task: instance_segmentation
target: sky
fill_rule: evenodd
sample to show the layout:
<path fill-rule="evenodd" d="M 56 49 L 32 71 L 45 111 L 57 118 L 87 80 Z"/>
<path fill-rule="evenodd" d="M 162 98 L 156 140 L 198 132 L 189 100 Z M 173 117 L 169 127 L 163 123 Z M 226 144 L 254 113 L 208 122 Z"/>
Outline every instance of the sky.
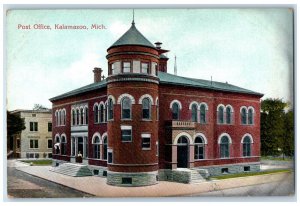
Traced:
<path fill-rule="evenodd" d="M 159 41 L 163 43 L 161 48 L 169 50 L 168 72 L 174 74 L 174 57 L 177 56 L 177 75 L 182 76 L 224 82 L 265 94 L 263 98 L 279 98 L 289 102 L 293 102 L 293 14 L 291 10 L 285 9 L 247 9 L 135 9 L 135 21 L 137 29 L 152 43 Z M 107 76 L 107 69 L 106 50 L 110 46 L 130 28 L 132 19 L 132 9 L 92 9 L 88 10 L 12 10 L 7 13 L 6 65 L 7 83 L 7 110 L 24 109 L 32 109 L 34 104 L 41 104 L 51 109 L 51 103 L 49 99 L 74 89 L 93 83 L 93 67 L 101 67 L 104 71 L 104 75 Z M 89 30 L 54 30 L 55 24 L 76 25 L 86 25 Z M 32 28 L 34 24 L 51 25 L 52 30 L 41 30 Z M 102 30 L 93 30 L 89 28 L 93 24 L 102 24 L 107 28 Z M 18 29 L 19 25 L 31 25 L 31 29 Z"/>

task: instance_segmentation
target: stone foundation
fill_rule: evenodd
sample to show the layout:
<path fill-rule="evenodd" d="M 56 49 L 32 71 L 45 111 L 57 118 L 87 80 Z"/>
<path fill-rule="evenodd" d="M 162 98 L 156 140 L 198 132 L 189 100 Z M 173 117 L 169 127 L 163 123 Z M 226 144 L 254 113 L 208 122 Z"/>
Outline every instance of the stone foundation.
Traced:
<path fill-rule="evenodd" d="M 105 177 L 107 176 L 107 167 L 104 167 L 92 165 L 88 165 L 88 167 L 91 171 L 94 176 Z"/>
<path fill-rule="evenodd" d="M 256 172 L 260 171 L 260 163 L 258 162 L 254 163 L 249 163 L 235 164 L 217 165 L 202 167 L 194 168 L 192 168 L 196 170 L 201 169 L 207 169 L 209 174 L 209 176 L 218 176 L 227 174 L 231 174 L 249 172 Z"/>
<path fill-rule="evenodd" d="M 124 173 L 118 172 L 107 171 L 107 184 L 117 186 L 127 186 L 125 187 L 144 186 L 153 185 L 158 183 L 158 173 L 157 171 L 151 172 L 128 173 Z"/>

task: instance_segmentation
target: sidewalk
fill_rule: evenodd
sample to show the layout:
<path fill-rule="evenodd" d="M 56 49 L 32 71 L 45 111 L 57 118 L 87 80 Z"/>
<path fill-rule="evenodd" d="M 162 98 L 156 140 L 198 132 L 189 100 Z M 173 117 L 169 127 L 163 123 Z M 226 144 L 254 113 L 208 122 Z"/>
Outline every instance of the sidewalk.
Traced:
<path fill-rule="evenodd" d="M 179 196 L 208 192 L 225 189 L 244 186 L 268 183 L 269 182 L 283 181 L 288 175 L 288 173 L 279 173 L 264 175 L 236 178 L 221 180 L 209 181 L 197 184 L 185 184 L 162 181 L 155 185 L 142 187 L 121 187 L 111 186 L 106 184 L 106 178 L 94 176 L 84 177 L 75 177 L 67 176 L 49 171 L 52 166 L 29 166 L 21 163 L 21 165 L 16 162 L 18 166 L 16 169 L 41 178 L 84 192 L 100 197 L 156 197 Z"/>

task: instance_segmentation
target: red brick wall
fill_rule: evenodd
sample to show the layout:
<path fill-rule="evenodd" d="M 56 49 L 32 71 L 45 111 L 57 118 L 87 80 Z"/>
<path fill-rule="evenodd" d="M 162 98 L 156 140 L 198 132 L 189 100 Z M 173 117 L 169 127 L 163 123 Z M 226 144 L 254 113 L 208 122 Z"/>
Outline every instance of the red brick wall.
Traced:
<path fill-rule="evenodd" d="M 156 107 L 152 103 L 151 112 L 151 121 L 142 121 L 142 105 L 138 104 L 141 96 L 145 94 L 148 94 L 152 96 L 154 103 L 156 98 L 158 97 L 158 85 L 153 83 L 139 82 L 116 82 L 108 84 L 108 95 L 115 96 L 116 104 L 119 96 L 125 93 L 132 95 L 135 100 L 135 104 L 132 105 L 132 120 L 121 120 L 121 105 L 119 104 L 114 105 L 114 120 L 108 122 L 108 147 L 113 149 L 113 164 L 158 164 L 158 159 L 156 155 L 156 143 L 158 136 L 158 123 L 156 120 Z M 159 166 L 133 166 L 131 167 L 119 165 L 108 165 L 109 171 L 120 171 L 129 172 L 150 171 L 157 170 Z M 132 126 L 132 142 L 129 143 L 121 141 L 121 130 L 120 125 L 125 125 Z M 142 141 L 141 134 L 144 133 L 151 133 L 151 150 L 142 150 Z"/>
<path fill-rule="evenodd" d="M 206 124 L 196 123 L 196 132 L 201 132 L 206 136 L 208 143 L 206 146 L 206 160 L 196 161 L 194 166 L 217 164 L 225 164 L 227 161 L 232 163 L 237 162 L 258 161 L 258 157 L 248 158 L 241 158 L 242 152 L 241 138 L 247 133 L 252 135 L 254 142 L 252 146 L 252 156 L 260 156 L 260 97 L 254 95 L 227 93 L 229 92 L 219 92 L 181 86 L 159 85 L 159 94 L 158 91 L 158 85 L 152 83 L 138 82 L 117 82 L 109 84 L 107 92 L 105 88 L 57 101 L 53 101 L 53 139 L 58 132 L 60 134 L 65 133 L 67 137 L 67 142 L 70 143 L 71 117 L 71 105 L 79 103 L 88 102 L 89 110 L 89 132 L 88 136 L 89 144 L 89 156 L 92 157 L 92 147 L 91 143 L 93 134 L 98 131 L 101 135 L 105 132 L 108 132 L 108 147 L 114 148 L 114 163 L 125 164 L 153 164 L 157 163 L 156 148 L 155 142 L 159 136 L 159 168 L 165 168 L 165 160 L 170 160 L 170 154 L 164 145 L 171 142 L 167 139 L 172 136 L 166 132 L 165 121 L 171 120 L 170 102 L 176 99 L 180 101 L 183 108 L 181 112 L 181 120 L 191 120 L 191 112 L 189 108 L 191 101 L 204 102 L 208 105 L 207 120 Z M 120 105 L 115 105 L 114 109 L 114 121 L 107 124 L 94 124 L 93 111 L 93 106 L 95 102 L 106 101 L 107 95 L 112 94 L 117 101 L 118 97 L 124 93 L 131 94 L 135 99 L 136 104 L 133 106 L 132 121 L 129 122 L 120 120 Z M 152 121 L 148 122 L 141 121 L 141 115 L 142 111 L 141 107 L 138 103 L 139 98 L 145 94 L 150 94 L 154 101 L 159 95 L 159 115 L 160 121 L 156 122 L 156 110 L 154 105 L 152 105 Z M 228 105 L 229 104 L 234 108 L 234 125 L 218 125 L 216 117 L 218 104 Z M 218 137 L 223 133 L 228 133 L 232 139 L 232 143 L 230 147 L 230 157 L 234 159 L 219 160 L 219 152 Z M 240 114 L 240 106 L 252 106 L 255 110 L 254 121 L 254 125 L 241 125 Z M 133 143 L 122 143 L 120 124 L 133 125 Z M 151 151 L 144 151 L 141 148 L 141 138 L 140 133 L 147 132 L 151 133 Z M 66 108 L 66 125 L 56 127 L 55 116 L 55 110 Z M 144 167 L 132 167 L 132 171 L 153 171 L 157 166 L 146 166 Z M 131 167 L 109 166 L 112 171 L 129 171 Z M 90 164 L 105 166 L 107 161 L 97 160 L 89 160 Z M 67 159 L 70 154 L 71 145 L 67 146 L 67 157 L 61 157 L 53 154 L 54 159 Z"/>

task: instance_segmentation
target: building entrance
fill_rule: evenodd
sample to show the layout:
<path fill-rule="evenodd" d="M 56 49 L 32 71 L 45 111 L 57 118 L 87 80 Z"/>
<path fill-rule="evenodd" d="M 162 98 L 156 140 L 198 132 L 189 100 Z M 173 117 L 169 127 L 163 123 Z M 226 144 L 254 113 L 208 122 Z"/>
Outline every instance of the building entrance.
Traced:
<path fill-rule="evenodd" d="M 177 144 L 177 168 L 187 168 L 188 166 L 188 139 L 184 136 L 183 136 L 179 138 Z"/>

